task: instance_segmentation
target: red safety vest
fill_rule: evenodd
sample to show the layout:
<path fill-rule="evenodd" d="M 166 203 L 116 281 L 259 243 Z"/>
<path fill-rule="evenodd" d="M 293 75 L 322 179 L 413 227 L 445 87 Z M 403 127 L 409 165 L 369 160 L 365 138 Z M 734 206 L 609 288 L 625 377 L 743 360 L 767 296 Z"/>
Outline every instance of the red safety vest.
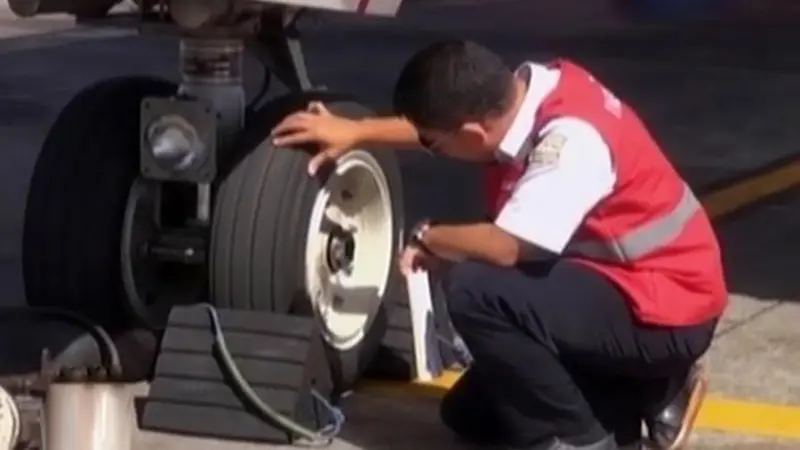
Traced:
<path fill-rule="evenodd" d="M 557 86 L 543 102 L 536 114 L 534 136 L 551 120 L 562 117 L 572 117 L 581 119 L 594 126 L 610 148 L 618 180 L 611 194 L 597 205 L 586 217 L 565 251 L 566 256 L 587 265 L 604 274 L 626 293 L 635 314 L 644 323 L 679 326 L 698 324 L 719 316 L 727 305 L 727 292 L 724 280 L 719 246 L 707 215 L 690 189 L 673 168 L 634 111 L 620 101 L 583 69 L 567 61 L 557 61 L 551 65 L 562 71 Z M 490 213 L 496 215 L 507 200 L 524 169 L 523 165 L 495 164 L 487 170 L 485 184 Z"/>

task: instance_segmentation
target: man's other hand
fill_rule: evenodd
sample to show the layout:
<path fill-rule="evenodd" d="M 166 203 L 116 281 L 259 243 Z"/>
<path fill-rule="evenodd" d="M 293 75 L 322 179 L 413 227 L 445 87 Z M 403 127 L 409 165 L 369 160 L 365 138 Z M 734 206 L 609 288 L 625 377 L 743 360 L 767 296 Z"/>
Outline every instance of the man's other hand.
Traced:
<path fill-rule="evenodd" d="M 414 245 L 409 245 L 402 252 L 399 263 L 401 272 L 407 277 L 417 270 L 422 270 L 431 271 L 436 269 L 439 265 L 440 261 L 437 257 Z"/>
<path fill-rule="evenodd" d="M 358 145 L 358 125 L 357 121 L 334 115 L 320 102 L 312 102 L 305 111 L 300 111 L 288 116 L 272 130 L 273 144 L 278 147 L 288 147 L 311 144 L 319 146 L 318 152 L 310 161 L 308 167 L 308 173 L 312 176 L 316 174 L 320 167 L 337 159 Z"/>

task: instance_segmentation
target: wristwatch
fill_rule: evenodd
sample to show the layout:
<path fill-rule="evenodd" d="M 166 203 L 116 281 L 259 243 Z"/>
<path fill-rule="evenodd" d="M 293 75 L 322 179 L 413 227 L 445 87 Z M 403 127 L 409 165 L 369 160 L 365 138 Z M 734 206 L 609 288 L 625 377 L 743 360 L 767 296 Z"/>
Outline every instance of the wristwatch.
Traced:
<path fill-rule="evenodd" d="M 410 236 L 408 244 L 415 246 L 423 250 L 428 253 L 431 253 L 430 249 L 429 249 L 424 242 L 425 235 L 433 224 L 430 220 L 424 219 L 426 220 L 419 221 L 410 231 Z"/>

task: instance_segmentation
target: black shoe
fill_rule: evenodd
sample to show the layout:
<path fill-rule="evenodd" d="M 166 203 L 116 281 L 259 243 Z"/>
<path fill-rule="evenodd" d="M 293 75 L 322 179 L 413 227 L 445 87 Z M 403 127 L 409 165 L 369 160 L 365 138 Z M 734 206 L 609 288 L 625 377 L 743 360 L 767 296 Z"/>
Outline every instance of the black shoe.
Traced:
<path fill-rule="evenodd" d="M 595 443 L 583 445 L 572 445 L 555 438 L 542 443 L 527 447 L 522 447 L 510 448 L 507 450 L 620 450 L 617 445 L 613 436 L 608 436 Z"/>
<path fill-rule="evenodd" d="M 707 386 L 707 379 L 699 366 L 693 367 L 680 390 L 667 406 L 654 416 L 645 419 L 650 441 L 649 445 L 658 450 L 674 450 L 682 448 L 687 444 L 696 418 L 705 397 Z"/>

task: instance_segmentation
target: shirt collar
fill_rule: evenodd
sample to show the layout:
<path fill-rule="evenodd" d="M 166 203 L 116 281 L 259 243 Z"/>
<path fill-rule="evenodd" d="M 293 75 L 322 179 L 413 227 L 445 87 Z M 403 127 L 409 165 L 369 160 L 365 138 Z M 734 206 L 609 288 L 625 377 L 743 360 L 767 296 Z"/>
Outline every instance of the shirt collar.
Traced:
<path fill-rule="evenodd" d="M 512 159 L 516 160 L 525 156 L 523 150 L 530 142 L 530 136 L 535 124 L 536 113 L 547 95 L 555 89 L 560 76 L 560 70 L 529 62 L 525 62 L 516 69 L 516 75 L 528 82 L 528 88 L 520 108 L 509 129 L 499 145 L 499 152 L 503 159 Z"/>

